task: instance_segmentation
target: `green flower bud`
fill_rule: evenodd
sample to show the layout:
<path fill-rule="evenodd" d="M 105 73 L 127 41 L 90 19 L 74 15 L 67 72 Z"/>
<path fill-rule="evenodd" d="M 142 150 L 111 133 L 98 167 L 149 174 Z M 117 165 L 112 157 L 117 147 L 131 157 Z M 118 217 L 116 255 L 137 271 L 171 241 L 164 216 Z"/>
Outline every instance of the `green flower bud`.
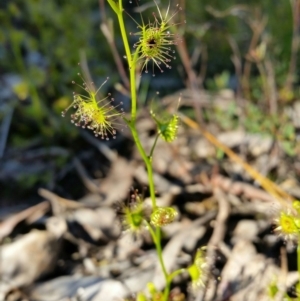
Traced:
<path fill-rule="evenodd" d="M 137 201 L 137 202 L 129 206 L 125 206 L 123 212 L 124 210 L 124 218 L 123 223 L 125 227 L 126 228 L 135 233 L 141 231 L 144 226 L 145 212 L 143 207 L 143 203 L 141 201 Z"/>
<path fill-rule="evenodd" d="M 300 214 L 300 201 L 299 200 L 295 200 L 294 202 L 293 200 L 292 207 L 298 212 L 296 213 Z"/>
<path fill-rule="evenodd" d="M 207 260 L 206 260 L 204 248 L 201 248 L 197 250 L 197 251 L 193 264 L 187 269 L 189 273 L 192 280 L 192 286 L 194 289 L 200 286 L 204 286 L 204 280 L 207 273 Z"/>
<path fill-rule="evenodd" d="M 170 207 L 157 207 L 153 212 L 151 215 L 150 220 L 151 224 L 156 227 L 161 227 L 169 224 L 173 222 L 178 213 L 177 212 L 174 208 Z"/>
<path fill-rule="evenodd" d="M 158 133 L 162 139 L 166 141 L 166 142 L 170 142 L 174 141 L 177 136 L 178 128 L 179 117 L 175 114 L 171 116 L 168 121 L 162 121 L 157 118 L 153 112 L 151 112 L 151 115 L 157 125 Z"/>

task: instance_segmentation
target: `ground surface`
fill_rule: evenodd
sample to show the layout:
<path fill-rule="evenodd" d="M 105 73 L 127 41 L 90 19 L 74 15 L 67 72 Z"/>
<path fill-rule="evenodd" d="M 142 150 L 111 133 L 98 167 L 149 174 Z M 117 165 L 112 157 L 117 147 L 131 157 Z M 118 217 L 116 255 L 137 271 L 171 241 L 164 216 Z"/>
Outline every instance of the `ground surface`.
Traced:
<path fill-rule="evenodd" d="M 165 285 L 150 236 L 146 231 L 137 236 L 123 230 L 118 214 L 122 202 L 127 201 L 134 187 L 144 198 L 144 202 L 150 206 L 147 188 L 147 173 L 126 129 L 115 139 L 106 143 L 92 136 L 87 130 L 80 132 L 89 147 L 73 155 L 58 145 L 46 150 L 38 149 L 38 143 L 29 147 L 20 154 L 7 151 L 5 159 L 1 164 L 1 180 L 4 185 L 11 185 L 5 181 L 8 174 L 13 182 L 13 173 L 23 168 L 31 172 L 52 169 L 51 158 L 68 156 L 67 162 L 61 170 L 57 170 L 53 182 L 38 190 L 38 196 L 33 199 L 29 196 L 12 201 L 3 196 L 0 220 L 0 240 L 2 244 L 0 251 L 0 300 L 64 301 L 69 300 L 94 301 L 120 300 L 144 289 L 150 280 L 160 289 Z M 166 266 L 169 271 L 190 265 L 198 247 L 209 246 L 208 259 L 208 283 L 197 291 L 190 290 L 190 280 L 187 273 L 175 279 L 173 286 L 174 295 L 180 290 L 186 295 L 186 300 L 209 300 L 256 301 L 269 300 L 268 288 L 275 280 L 281 289 L 291 288 L 297 279 L 295 252 L 294 246 L 286 245 L 273 233 L 274 220 L 280 209 L 278 201 L 260 187 L 243 168 L 214 147 L 197 130 L 189 128 L 182 121 L 177 139 L 171 145 L 159 140 L 153 160 L 158 205 L 175 207 L 179 213 L 175 222 L 163 228 L 163 244 Z M 300 172 L 299 155 L 287 156 L 280 144 L 269 136 L 248 133 L 241 127 L 228 131 L 222 131 L 214 122 L 210 122 L 205 128 L 262 174 L 271 178 L 283 189 L 295 198 L 300 200 Z M 155 125 L 146 111 L 139 114 L 138 127 L 144 147 L 149 151 L 154 140 Z M 217 108 L 225 113 L 232 98 L 220 95 L 210 95 L 203 93 L 200 105 L 206 110 Z M 189 91 L 184 90 L 181 105 L 187 108 L 192 107 Z M 291 109 L 297 122 L 300 117 L 299 104 L 295 103 Z M 172 95 L 165 99 L 165 103 L 177 103 L 178 95 Z"/>

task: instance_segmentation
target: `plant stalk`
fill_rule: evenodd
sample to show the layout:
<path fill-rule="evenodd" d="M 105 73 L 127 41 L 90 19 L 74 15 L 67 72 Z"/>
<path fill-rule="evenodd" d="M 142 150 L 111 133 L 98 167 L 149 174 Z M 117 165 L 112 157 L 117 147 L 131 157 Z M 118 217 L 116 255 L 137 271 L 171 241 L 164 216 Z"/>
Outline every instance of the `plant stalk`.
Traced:
<path fill-rule="evenodd" d="M 130 80 L 131 102 L 131 119 L 126 121 L 131 131 L 134 141 L 141 156 L 146 166 L 148 177 L 148 181 L 153 212 L 157 207 L 156 202 L 154 181 L 153 177 L 152 158 L 153 153 L 155 145 L 157 140 L 152 148 L 149 156 L 147 155 L 145 150 L 140 140 L 136 126 L 137 103 L 136 70 L 136 65 L 139 57 L 139 48 L 135 49 L 135 51 L 132 56 L 126 32 L 125 25 L 123 17 L 123 11 L 122 0 L 119 0 L 119 6 L 117 7 L 116 3 L 112 0 L 107 0 L 117 15 L 125 51 L 129 66 Z M 173 277 L 170 277 L 166 269 L 163 258 L 161 243 L 161 229 L 156 226 L 155 231 L 147 221 L 148 228 L 154 242 L 158 257 L 164 276 L 166 280 L 166 287 L 164 293 L 163 301 L 167 301 L 169 295 L 170 289 L 170 285 Z"/>

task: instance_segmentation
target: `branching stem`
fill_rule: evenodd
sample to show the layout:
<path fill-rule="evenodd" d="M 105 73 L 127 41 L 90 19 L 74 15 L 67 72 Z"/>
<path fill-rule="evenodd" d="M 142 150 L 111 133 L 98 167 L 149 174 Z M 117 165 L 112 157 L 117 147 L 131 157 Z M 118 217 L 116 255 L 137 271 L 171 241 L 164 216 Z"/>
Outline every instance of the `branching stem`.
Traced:
<path fill-rule="evenodd" d="M 117 16 L 126 55 L 129 67 L 131 100 L 131 113 L 130 120 L 124 119 L 126 122 L 132 134 L 134 141 L 141 156 L 146 166 L 148 177 L 148 181 L 153 212 L 157 206 L 156 202 L 155 189 L 152 164 L 152 157 L 158 137 L 157 135 L 149 155 L 148 156 L 140 140 L 136 126 L 137 102 L 136 72 L 137 62 L 138 62 L 141 45 L 138 46 L 133 54 L 131 52 L 123 17 L 123 11 L 122 0 L 118 0 L 118 5 L 115 0 L 108 0 L 108 2 Z M 170 274 L 167 272 L 163 258 L 163 255 L 161 243 L 161 231 L 160 227 L 153 227 L 146 221 L 148 229 L 152 237 L 157 252 L 160 265 L 166 281 L 166 286 L 163 295 L 162 301 L 167 301 L 169 297 L 170 287 L 173 278 L 185 270 L 181 269 Z"/>

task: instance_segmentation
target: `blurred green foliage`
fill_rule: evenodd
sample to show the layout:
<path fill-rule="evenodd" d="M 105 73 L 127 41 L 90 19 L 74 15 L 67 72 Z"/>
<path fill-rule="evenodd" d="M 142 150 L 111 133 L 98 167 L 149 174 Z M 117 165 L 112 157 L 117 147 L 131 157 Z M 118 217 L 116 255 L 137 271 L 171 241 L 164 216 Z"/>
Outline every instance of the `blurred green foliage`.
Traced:
<path fill-rule="evenodd" d="M 1 50 L 5 70 L 12 71 L 13 66 L 17 71 L 19 66 L 12 64 L 16 59 L 15 54 L 12 50 L 14 43 L 21 49 L 23 58 L 28 58 L 28 54 L 37 55 L 37 57 L 27 64 L 27 72 L 32 75 L 32 79 L 37 87 L 46 87 L 48 93 L 52 97 L 57 88 L 62 94 L 65 90 L 66 84 L 70 83 L 70 79 L 74 77 L 78 70 L 79 55 L 80 51 L 84 51 L 95 73 L 102 75 L 107 73 L 107 67 L 106 63 L 111 60 L 107 47 L 103 47 L 103 37 L 99 29 L 100 15 L 97 9 L 97 3 L 91 0 L 75 1 L 57 1 L 35 0 L 30 0 L 26 1 L 7 1 L 6 6 L 0 12 L 1 19 L 4 25 L 1 31 L 5 42 Z M 43 65 L 44 68 L 38 65 Z"/>
<path fill-rule="evenodd" d="M 228 35 L 232 36 L 238 45 L 243 56 L 248 49 L 252 33 L 247 22 L 247 16 L 252 18 L 251 14 L 261 14 L 267 17 L 267 22 L 265 34 L 269 35 L 272 41 L 272 54 L 276 60 L 282 62 L 278 68 L 287 71 L 288 63 L 290 58 L 292 35 L 292 14 L 290 1 L 282 0 L 268 0 L 262 1 L 258 0 L 242 1 L 230 0 L 226 1 L 218 0 L 204 0 L 200 1 L 186 1 L 186 14 L 188 39 L 188 43 L 190 50 L 195 49 L 196 46 L 202 43 L 206 44 L 208 48 L 208 76 L 210 77 L 225 70 L 231 70 L 233 73 L 233 66 L 230 59 L 232 51 L 228 42 Z M 209 12 L 209 7 L 221 12 L 227 12 L 227 16 L 222 18 L 217 18 Z M 209 25 L 208 29 L 204 30 L 204 24 Z M 249 9 L 248 13 L 244 13 L 242 9 Z"/>

